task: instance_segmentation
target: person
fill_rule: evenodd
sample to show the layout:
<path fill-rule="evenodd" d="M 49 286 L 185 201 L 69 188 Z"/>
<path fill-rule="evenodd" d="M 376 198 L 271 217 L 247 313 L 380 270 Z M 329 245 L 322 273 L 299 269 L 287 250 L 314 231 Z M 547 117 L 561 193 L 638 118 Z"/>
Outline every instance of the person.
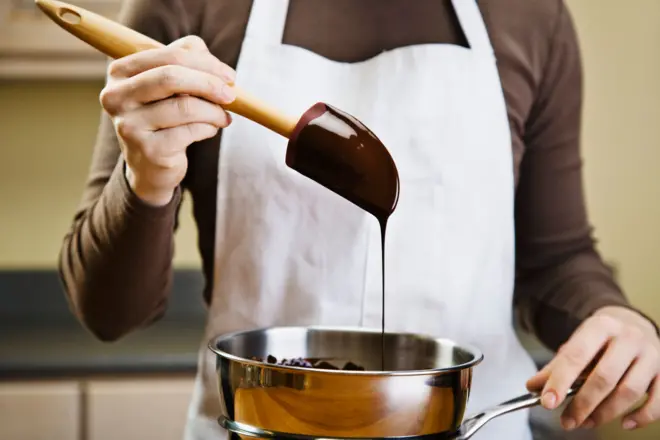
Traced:
<path fill-rule="evenodd" d="M 582 100 L 582 68 L 577 38 L 567 6 L 560 0 L 415 0 L 243 0 L 129 0 L 122 11 L 121 22 L 167 45 L 112 61 L 100 100 L 104 110 L 84 195 L 61 250 L 60 272 L 73 311 L 92 333 L 104 341 L 113 341 L 159 319 L 165 311 L 172 278 L 173 235 L 184 190 L 191 194 L 206 282 L 204 293 L 208 316 L 186 433 L 188 439 L 220 438 L 225 432 L 216 424 L 219 411 L 212 356 L 204 346 L 209 338 L 229 331 L 274 325 L 322 325 L 381 326 L 380 244 L 375 220 L 347 201 L 285 166 L 286 139 L 243 118 L 226 113 L 220 106 L 233 101 L 232 83 L 294 116 L 318 101 L 328 102 L 359 118 L 387 145 L 400 171 L 400 202 L 389 224 L 386 249 L 386 330 L 411 331 L 451 338 L 480 347 L 486 358 L 476 373 L 468 410 L 477 410 L 512 397 L 525 388 L 542 390 L 544 408 L 553 409 L 565 400 L 568 389 L 588 365 L 593 367 L 586 383 L 562 413 L 564 428 L 594 427 L 621 417 L 624 428 L 641 428 L 660 418 L 660 341 L 655 323 L 630 305 L 596 249 L 584 205 L 579 144 Z M 523 411 L 489 423 L 475 438 L 530 439 L 528 414 Z M 514 309 L 522 324 L 558 355 L 539 372 L 513 332 Z M 638 408 L 633 406 L 646 394 L 649 398 Z"/>

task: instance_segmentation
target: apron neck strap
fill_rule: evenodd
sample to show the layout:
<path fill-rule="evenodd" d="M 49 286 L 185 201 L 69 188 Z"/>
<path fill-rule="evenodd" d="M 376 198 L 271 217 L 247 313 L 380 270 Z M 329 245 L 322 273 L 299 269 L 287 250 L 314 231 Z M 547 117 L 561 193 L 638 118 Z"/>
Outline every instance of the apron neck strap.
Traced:
<path fill-rule="evenodd" d="M 246 30 L 246 36 L 263 42 L 277 45 L 281 44 L 288 11 L 289 0 L 253 0 L 252 6 Z"/>
<path fill-rule="evenodd" d="M 463 31 L 472 50 L 478 52 L 492 54 L 494 53 L 490 40 L 486 26 L 478 6 L 478 0 L 452 0 L 454 9 Z"/>
<path fill-rule="evenodd" d="M 253 0 L 251 11 L 246 30 L 246 37 L 277 45 L 281 44 L 288 11 L 289 0 Z M 477 0 L 452 0 L 453 7 L 471 49 L 476 52 L 493 53 L 493 49 L 490 40 L 482 15 L 477 4 Z"/>

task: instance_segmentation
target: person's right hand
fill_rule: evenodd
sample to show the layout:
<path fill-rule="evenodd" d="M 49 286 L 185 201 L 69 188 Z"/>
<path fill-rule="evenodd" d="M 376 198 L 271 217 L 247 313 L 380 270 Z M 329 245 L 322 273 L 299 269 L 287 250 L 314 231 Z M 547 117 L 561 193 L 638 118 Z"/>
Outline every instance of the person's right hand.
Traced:
<path fill-rule="evenodd" d="M 221 62 L 209 52 L 203 40 L 193 35 L 176 41 L 166 47 L 139 52 L 114 61 L 109 65 L 107 83 L 100 95 L 101 105 L 112 119 L 126 163 L 126 177 L 131 188 L 140 199 L 152 205 L 162 206 L 170 201 L 176 188 L 184 177 L 187 169 L 186 149 L 192 143 L 215 136 L 218 130 L 229 125 L 232 119 L 219 105 L 231 103 L 236 98 L 231 87 L 235 77 L 235 71 Z"/>

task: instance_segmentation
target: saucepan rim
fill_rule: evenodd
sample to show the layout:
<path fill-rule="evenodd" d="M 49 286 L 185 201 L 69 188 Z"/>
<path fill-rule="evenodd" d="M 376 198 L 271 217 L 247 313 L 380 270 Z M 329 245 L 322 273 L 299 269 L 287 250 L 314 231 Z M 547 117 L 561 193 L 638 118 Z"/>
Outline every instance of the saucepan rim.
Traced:
<path fill-rule="evenodd" d="M 208 348 L 215 354 L 229 360 L 256 366 L 265 367 L 271 369 L 295 372 L 303 372 L 307 374 L 331 374 L 345 376 L 366 376 L 377 377 L 400 376 L 412 376 L 456 372 L 474 367 L 482 362 L 484 358 L 482 351 L 472 345 L 461 343 L 451 339 L 434 337 L 423 334 L 411 332 L 384 332 L 386 334 L 417 337 L 433 341 L 442 345 L 452 346 L 468 353 L 473 356 L 471 360 L 448 367 L 416 370 L 390 371 L 370 370 L 366 371 L 344 370 L 328 370 L 270 364 L 234 355 L 217 348 L 218 343 L 246 334 L 264 332 L 271 330 L 279 330 L 324 331 L 381 334 L 381 330 L 364 327 L 336 326 L 269 326 L 225 333 L 214 337 L 208 342 Z"/>

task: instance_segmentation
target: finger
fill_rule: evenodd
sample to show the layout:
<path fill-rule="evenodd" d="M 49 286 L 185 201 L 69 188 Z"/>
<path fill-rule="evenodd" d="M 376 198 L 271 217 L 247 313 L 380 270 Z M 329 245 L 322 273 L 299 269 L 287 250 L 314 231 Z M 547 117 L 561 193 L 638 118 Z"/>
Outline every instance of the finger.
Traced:
<path fill-rule="evenodd" d="M 597 426 L 608 423 L 627 412 L 642 399 L 649 388 L 658 369 L 657 361 L 651 356 L 642 354 L 634 363 L 630 368 L 614 391 L 608 397 L 593 413 L 591 418 Z"/>
<path fill-rule="evenodd" d="M 227 84 L 234 85 L 236 77 L 236 72 L 233 68 L 222 62 L 210 52 L 204 40 L 196 35 L 189 35 L 173 42 L 168 46 L 175 48 L 179 47 L 187 50 L 208 56 L 212 58 L 211 62 L 218 65 L 218 72 L 208 72 L 214 74 L 215 74 L 221 77 Z"/>
<path fill-rule="evenodd" d="M 191 50 L 181 44 L 177 46 L 170 46 L 144 51 L 129 55 L 112 62 L 108 69 L 108 74 L 111 78 L 118 79 L 129 78 L 146 71 L 164 66 L 173 65 L 183 66 L 211 74 L 223 79 L 226 83 L 233 84 L 235 77 L 235 71 L 207 51 Z"/>
<path fill-rule="evenodd" d="M 629 430 L 644 427 L 660 419 L 660 378 L 657 374 L 649 390 L 648 400 L 638 409 L 634 411 L 629 415 L 625 417 L 622 424 L 624 429 Z"/>
<path fill-rule="evenodd" d="M 200 52 L 208 52 L 208 48 L 204 40 L 198 36 L 194 35 L 189 35 L 178 39 L 174 41 L 167 46 L 177 48 L 182 48 L 188 50 Z"/>
<path fill-rule="evenodd" d="M 562 421 L 565 428 L 571 429 L 581 425 L 604 400 L 610 395 L 640 352 L 640 341 L 633 337 L 621 336 L 611 341 L 604 354 L 564 412 L 562 416 Z"/>
<path fill-rule="evenodd" d="M 220 105 L 227 104 L 235 99 L 234 91 L 218 77 L 207 73 L 176 65 L 160 67 L 143 72 L 131 78 L 121 81 L 111 88 L 104 90 L 101 95 L 101 101 L 104 108 L 112 115 L 122 112 L 133 110 L 143 104 L 162 100 L 175 95 L 192 95 Z"/>
<path fill-rule="evenodd" d="M 585 325 L 580 327 L 558 353 L 551 374 L 546 383 L 543 391 L 544 399 L 548 402 L 550 410 L 555 408 L 565 400 L 567 391 L 596 356 L 604 345 L 618 332 L 620 326 L 618 322 L 606 316 L 586 320 Z"/>
<path fill-rule="evenodd" d="M 557 361 L 556 355 L 552 360 L 543 367 L 536 375 L 529 379 L 526 385 L 528 390 L 531 392 L 538 392 L 544 388 L 552 372 L 553 368 Z M 554 393 L 542 393 L 541 398 L 541 405 L 547 409 L 554 409 L 556 406 L 556 397 Z"/>
<path fill-rule="evenodd" d="M 131 119 L 136 119 L 136 125 L 138 125 L 144 130 L 151 131 L 155 131 L 193 123 L 205 123 L 220 128 L 224 128 L 230 123 L 231 119 L 228 113 L 221 107 L 208 101 L 191 96 L 184 95 L 163 100 L 144 106 L 138 108 L 132 112 Z"/>
<path fill-rule="evenodd" d="M 174 95 L 184 94 L 199 97 L 220 105 L 230 103 L 235 97 L 230 87 L 218 77 L 208 73 L 176 65 L 169 65 L 156 68 L 139 74 L 125 81 L 125 88 L 133 91 L 133 99 L 144 104 L 150 102 L 158 101 Z"/>
<path fill-rule="evenodd" d="M 157 131 L 153 134 L 156 136 L 155 143 L 163 143 L 165 142 L 187 147 L 191 144 L 214 136 L 218 133 L 218 128 L 212 125 L 204 123 L 193 123 L 184 125 Z"/>

